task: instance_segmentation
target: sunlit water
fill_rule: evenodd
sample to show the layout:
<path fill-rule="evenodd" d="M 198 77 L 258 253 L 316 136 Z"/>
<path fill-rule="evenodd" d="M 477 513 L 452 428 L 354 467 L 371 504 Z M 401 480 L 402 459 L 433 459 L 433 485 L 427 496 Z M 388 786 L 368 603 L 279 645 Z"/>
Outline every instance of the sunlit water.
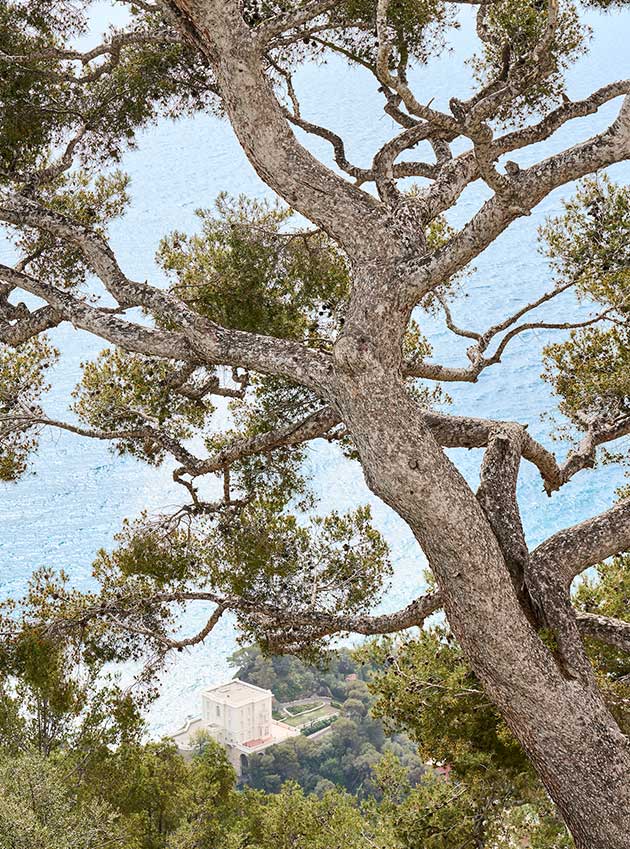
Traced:
<path fill-rule="evenodd" d="M 44 565 L 66 570 L 75 586 L 87 589 L 91 584 L 91 563 L 98 548 L 109 546 L 124 517 L 173 505 L 181 496 L 172 483 L 169 468 L 151 469 L 133 460 L 114 456 L 104 444 L 53 433 L 45 434 L 31 477 L 1 490 L 0 593 L 20 596 L 33 569 Z M 124 219 L 111 227 L 111 240 L 122 266 L 131 278 L 162 280 L 153 258 L 160 238 L 175 228 L 189 232 L 198 227 L 194 209 L 210 206 L 220 190 L 262 197 L 270 194 L 251 169 L 227 124 L 208 115 L 175 123 L 164 121 L 139 135 L 138 148 L 125 156 L 123 167 L 131 175 L 132 204 Z M 536 230 L 546 216 L 559 212 L 561 198 L 571 193 L 568 186 L 547 198 L 529 217 L 514 224 L 476 263 L 476 270 L 453 308 L 457 322 L 480 330 L 520 306 L 533 290 L 541 293 L 550 280 L 544 258 L 536 252 Z M 304 68 L 297 79 L 305 116 L 336 130 L 348 140 L 349 157 L 359 165 L 368 164 L 377 146 L 392 134 L 393 122 L 380 111 L 381 103 L 372 77 L 335 60 L 322 66 Z M 454 400 L 452 411 L 527 421 L 531 432 L 549 446 L 551 425 L 539 416 L 555 407 L 546 385 L 540 381 L 540 351 L 552 336 L 536 332 L 521 336 L 511 347 L 502 364 L 485 372 L 476 386 L 447 387 Z M 408 529 L 395 514 L 368 493 L 359 466 L 343 461 L 335 448 L 317 443 L 308 448 L 309 464 L 322 510 L 345 509 L 370 501 L 377 523 L 390 542 L 396 574 L 383 602 L 383 609 L 394 609 L 410 601 L 422 588 L 423 558 Z M 562 527 L 581 520 L 609 506 L 624 476 L 611 466 L 577 478 L 549 500 L 543 493 L 539 476 L 526 465 L 522 475 L 520 496 L 528 539 L 533 545 Z M 198 688 L 232 674 L 225 660 L 237 645 L 233 623 L 226 617 L 204 645 L 176 656 L 163 677 L 162 694 L 151 714 L 156 733 L 174 728 L 182 717 L 196 710 Z M 594 32 L 590 53 L 569 72 L 569 95 L 580 98 L 609 81 L 628 76 L 627 57 L 630 15 L 589 15 Z M 467 11 L 451 41 L 455 50 L 413 76 L 419 97 L 445 109 L 449 96 L 465 96 L 469 90 L 469 73 L 459 58 L 470 49 L 474 39 L 471 15 Z M 52 414 L 62 415 L 79 372 L 79 364 L 102 348 L 101 343 L 66 326 L 51 334 L 63 354 L 46 406 Z M 511 156 L 523 166 L 605 128 L 620 105 L 618 100 L 594 116 L 568 124 L 550 142 Z M 421 318 L 439 359 L 448 363 L 465 362 L 464 346 L 456 344 L 440 322 Z M 449 220 L 456 225 L 463 223 L 487 196 L 477 185 L 465 193 Z M 477 475 L 479 452 L 455 451 L 452 455 L 470 481 Z M 191 630 L 200 626 L 207 612 L 200 609 L 189 614 L 184 625 Z M 567 300 L 557 299 L 545 315 L 564 317 Z M 616 181 L 627 181 L 630 169 L 626 164 L 609 169 Z M 309 141 L 314 151 L 329 161 L 327 145 Z M 99 13 L 106 22 L 111 11 L 103 4 Z"/>

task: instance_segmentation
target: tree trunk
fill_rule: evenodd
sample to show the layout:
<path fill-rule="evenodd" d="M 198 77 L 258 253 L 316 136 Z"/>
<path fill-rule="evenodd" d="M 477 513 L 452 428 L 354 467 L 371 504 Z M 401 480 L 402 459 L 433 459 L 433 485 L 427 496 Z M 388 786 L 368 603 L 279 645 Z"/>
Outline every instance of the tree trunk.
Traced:
<path fill-rule="evenodd" d="M 556 663 L 522 610 L 499 544 L 475 496 L 423 424 L 422 412 L 396 375 L 401 353 L 400 344 L 411 310 L 422 293 L 444 281 L 487 246 L 515 218 L 565 178 L 567 160 L 551 158 L 530 174 L 530 197 L 517 209 L 496 198 L 458 234 L 459 246 L 428 267 L 419 222 L 402 201 L 397 209 L 385 208 L 318 162 L 296 139 L 285 119 L 262 68 L 255 40 L 243 22 L 240 5 L 234 0 L 169 0 L 182 30 L 202 49 L 215 70 L 223 104 L 239 140 L 258 175 L 286 201 L 328 233 L 348 253 L 355 274 L 345 328 L 335 346 L 336 378 L 325 389 L 355 441 L 369 486 L 408 523 L 426 555 L 440 587 L 449 623 L 476 674 L 530 757 L 581 849 L 630 849 L 630 748 L 588 676 L 569 677 Z M 625 112 L 608 133 L 565 155 L 580 163 L 570 172 L 571 179 L 626 156 Z M 422 282 L 411 285 L 399 264 L 415 258 Z"/>
<path fill-rule="evenodd" d="M 628 849 L 630 845 L 630 746 L 604 704 L 599 691 L 587 680 L 567 677 L 538 636 L 520 605 L 499 545 L 470 487 L 434 440 L 422 421 L 422 412 L 401 382 L 372 364 L 369 369 L 339 374 L 338 407 L 355 440 L 369 487 L 408 523 L 427 557 L 442 592 L 448 622 L 485 689 L 528 754 L 580 849 Z"/>

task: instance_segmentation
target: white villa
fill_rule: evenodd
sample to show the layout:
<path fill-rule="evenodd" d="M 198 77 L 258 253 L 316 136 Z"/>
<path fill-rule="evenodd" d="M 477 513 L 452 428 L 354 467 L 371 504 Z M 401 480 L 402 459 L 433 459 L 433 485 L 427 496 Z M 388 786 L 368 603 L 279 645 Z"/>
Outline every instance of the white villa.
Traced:
<path fill-rule="evenodd" d="M 171 736 L 182 754 L 190 753 L 200 732 L 205 732 L 225 747 L 230 761 L 240 777 L 248 756 L 299 734 L 298 730 L 272 718 L 272 692 L 234 678 L 226 683 L 206 688 L 201 693 L 201 716 L 189 719 L 183 727 Z"/>

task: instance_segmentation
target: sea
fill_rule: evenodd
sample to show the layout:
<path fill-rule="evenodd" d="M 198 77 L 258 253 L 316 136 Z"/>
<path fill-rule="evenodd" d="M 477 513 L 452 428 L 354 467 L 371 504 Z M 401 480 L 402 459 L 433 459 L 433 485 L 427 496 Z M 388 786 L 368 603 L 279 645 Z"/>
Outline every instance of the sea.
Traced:
<path fill-rule="evenodd" d="M 29 474 L 17 483 L 0 485 L 0 597 L 21 597 L 33 570 L 45 566 L 65 571 L 74 587 L 86 590 L 94 586 L 91 569 L 96 551 L 111 546 L 124 518 L 174 507 L 182 496 L 172 481 L 170 463 L 156 469 L 111 452 L 107 445 L 61 432 L 46 432 Z M 200 228 L 195 210 L 211 207 L 220 191 L 263 199 L 273 195 L 252 170 L 227 122 L 208 113 L 175 121 L 164 119 L 138 133 L 136 148 L 125 153 L 121 166 L 131 177 L 129 210 L 109 228 L 112 245 L 127 276 L 161 285 L 166 282 L 154 260 L 160 239 L 175 229 L 190 233 Z M 476 262 L 452 308 L 456 323 L 481 331 L 551 285 L 552 275 L 545 257 L 538 249 L 537 230 L 547 217 L 557 215 L 575 187 L 568 185 L 552 193 L 526 218 L 516 221 Z M 561 422 L 548 385 L 541 380 L 541 348 L 559 335 L 541 330 L 521 334 L 508 349 L 501 364 L 488 368 L 474 385 L 447 385 L 452 412 L 517 420 L 528 424 L 531 433 L 562 457 L 568 445 L 552 437 Z M 375 151 L 396 129 L 384 112 L 375 80 L 363 70 L 333 59 L 301 68 L 295 79 L 304 117 L 335 130 L 346 139 L 349 158 L 358 165 L 368 165 Z M 423 591 L 425 560 L 405 523 L 367 490 L 360 466 L 344 459 L 336 447 L 316 442 L 308 447 L 307 464 L 321 512 L 346 510 L 369 502 L 377 525 L 390 544 L 394 575 L 379 608 L 385 612 L 406 604 Z M 532 547 L 561 528 L 595 515 L 613 504 L 616 488 L 626 482 L 623 469 L 609 465 L 578 475 L 558 493 L 548 498 L 534 469 L 524 464 L 518 489 L 527 538 Z M 150 713 L 151 732 L 156 736 L 173 730 L 188 716 L 197 712 L 199 688 L 233 676 L 227 657 L 239 646 L 233 619 L 225 617 L 204 644 L 170 658 L 161 678 L 160 694 Z M 568 94 L 581 99 L 607 82 L 629 76 L 630 11 L 596 12 L 584 13 L 592 32 L 588 51 L 568 72 Z M 414 70 L 410 78 L 419 99 L 446 110 L 450 96 L 465 98 L 472 89 L 471 67 L 464 60 L 476 47 L 473 10 L 464 7 L 440 57 Z M 50 335 L 62 354 L 44 405 L 51 416 L 68 416 L 69 395 L 79 377 L 81 363 L 96 355 L 104 343 L 65 324 Z M 523 167 L 603 130 L 613 119 L 621 103 L 618 99 L 587 118 L 571 121 L 548 141 L 511 155 Z M 434 349 L 437 360 L 449 364 L 466 364 L 465 346 L 446 329 L 441 317 L 417 316 Z M 488 190 L 477 183 L 466 191 L 447 219 L 457 228 L 470 218 L 488 196 Z M 91 12 L 94 33 L 125 20 L 120 4 L 101 2 Z M 478 478 L 480 451 L 451 450 L 450 455 L 471 484 Z M 561 296 L 546 307 L 547 320 L 566 320 L 567 309 L 585 314 L 589 305 L 575 305 L 572 296 Z M 194 632 L 205 620 L 208 611 L 201 606 L 188 611 L 181 622 L 182 633 Z M 333 164 L 327 143 L 298 135 L 325 162 Z M 628 182 L 630 162 L 607 169 L 614 181 Z M 6 240 L 0 244 L 0 259 L 5 262 L 13 254 Z M 227 412 L 220 407 L 215 426 L 225 423 Z"/>

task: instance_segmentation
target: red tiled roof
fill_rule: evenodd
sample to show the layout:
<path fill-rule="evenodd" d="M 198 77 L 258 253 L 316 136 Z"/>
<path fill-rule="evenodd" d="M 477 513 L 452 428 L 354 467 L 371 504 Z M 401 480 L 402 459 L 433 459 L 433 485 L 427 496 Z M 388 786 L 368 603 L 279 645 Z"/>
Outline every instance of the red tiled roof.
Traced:
<path fill-rule="evenodd" d="M 249 748 L 254 748 L 259 746 L 272 740 L 273 738 L 272 736 L 268 736 L 264 738 L 259 738 L 247 741 L 241 744 Z"/>

